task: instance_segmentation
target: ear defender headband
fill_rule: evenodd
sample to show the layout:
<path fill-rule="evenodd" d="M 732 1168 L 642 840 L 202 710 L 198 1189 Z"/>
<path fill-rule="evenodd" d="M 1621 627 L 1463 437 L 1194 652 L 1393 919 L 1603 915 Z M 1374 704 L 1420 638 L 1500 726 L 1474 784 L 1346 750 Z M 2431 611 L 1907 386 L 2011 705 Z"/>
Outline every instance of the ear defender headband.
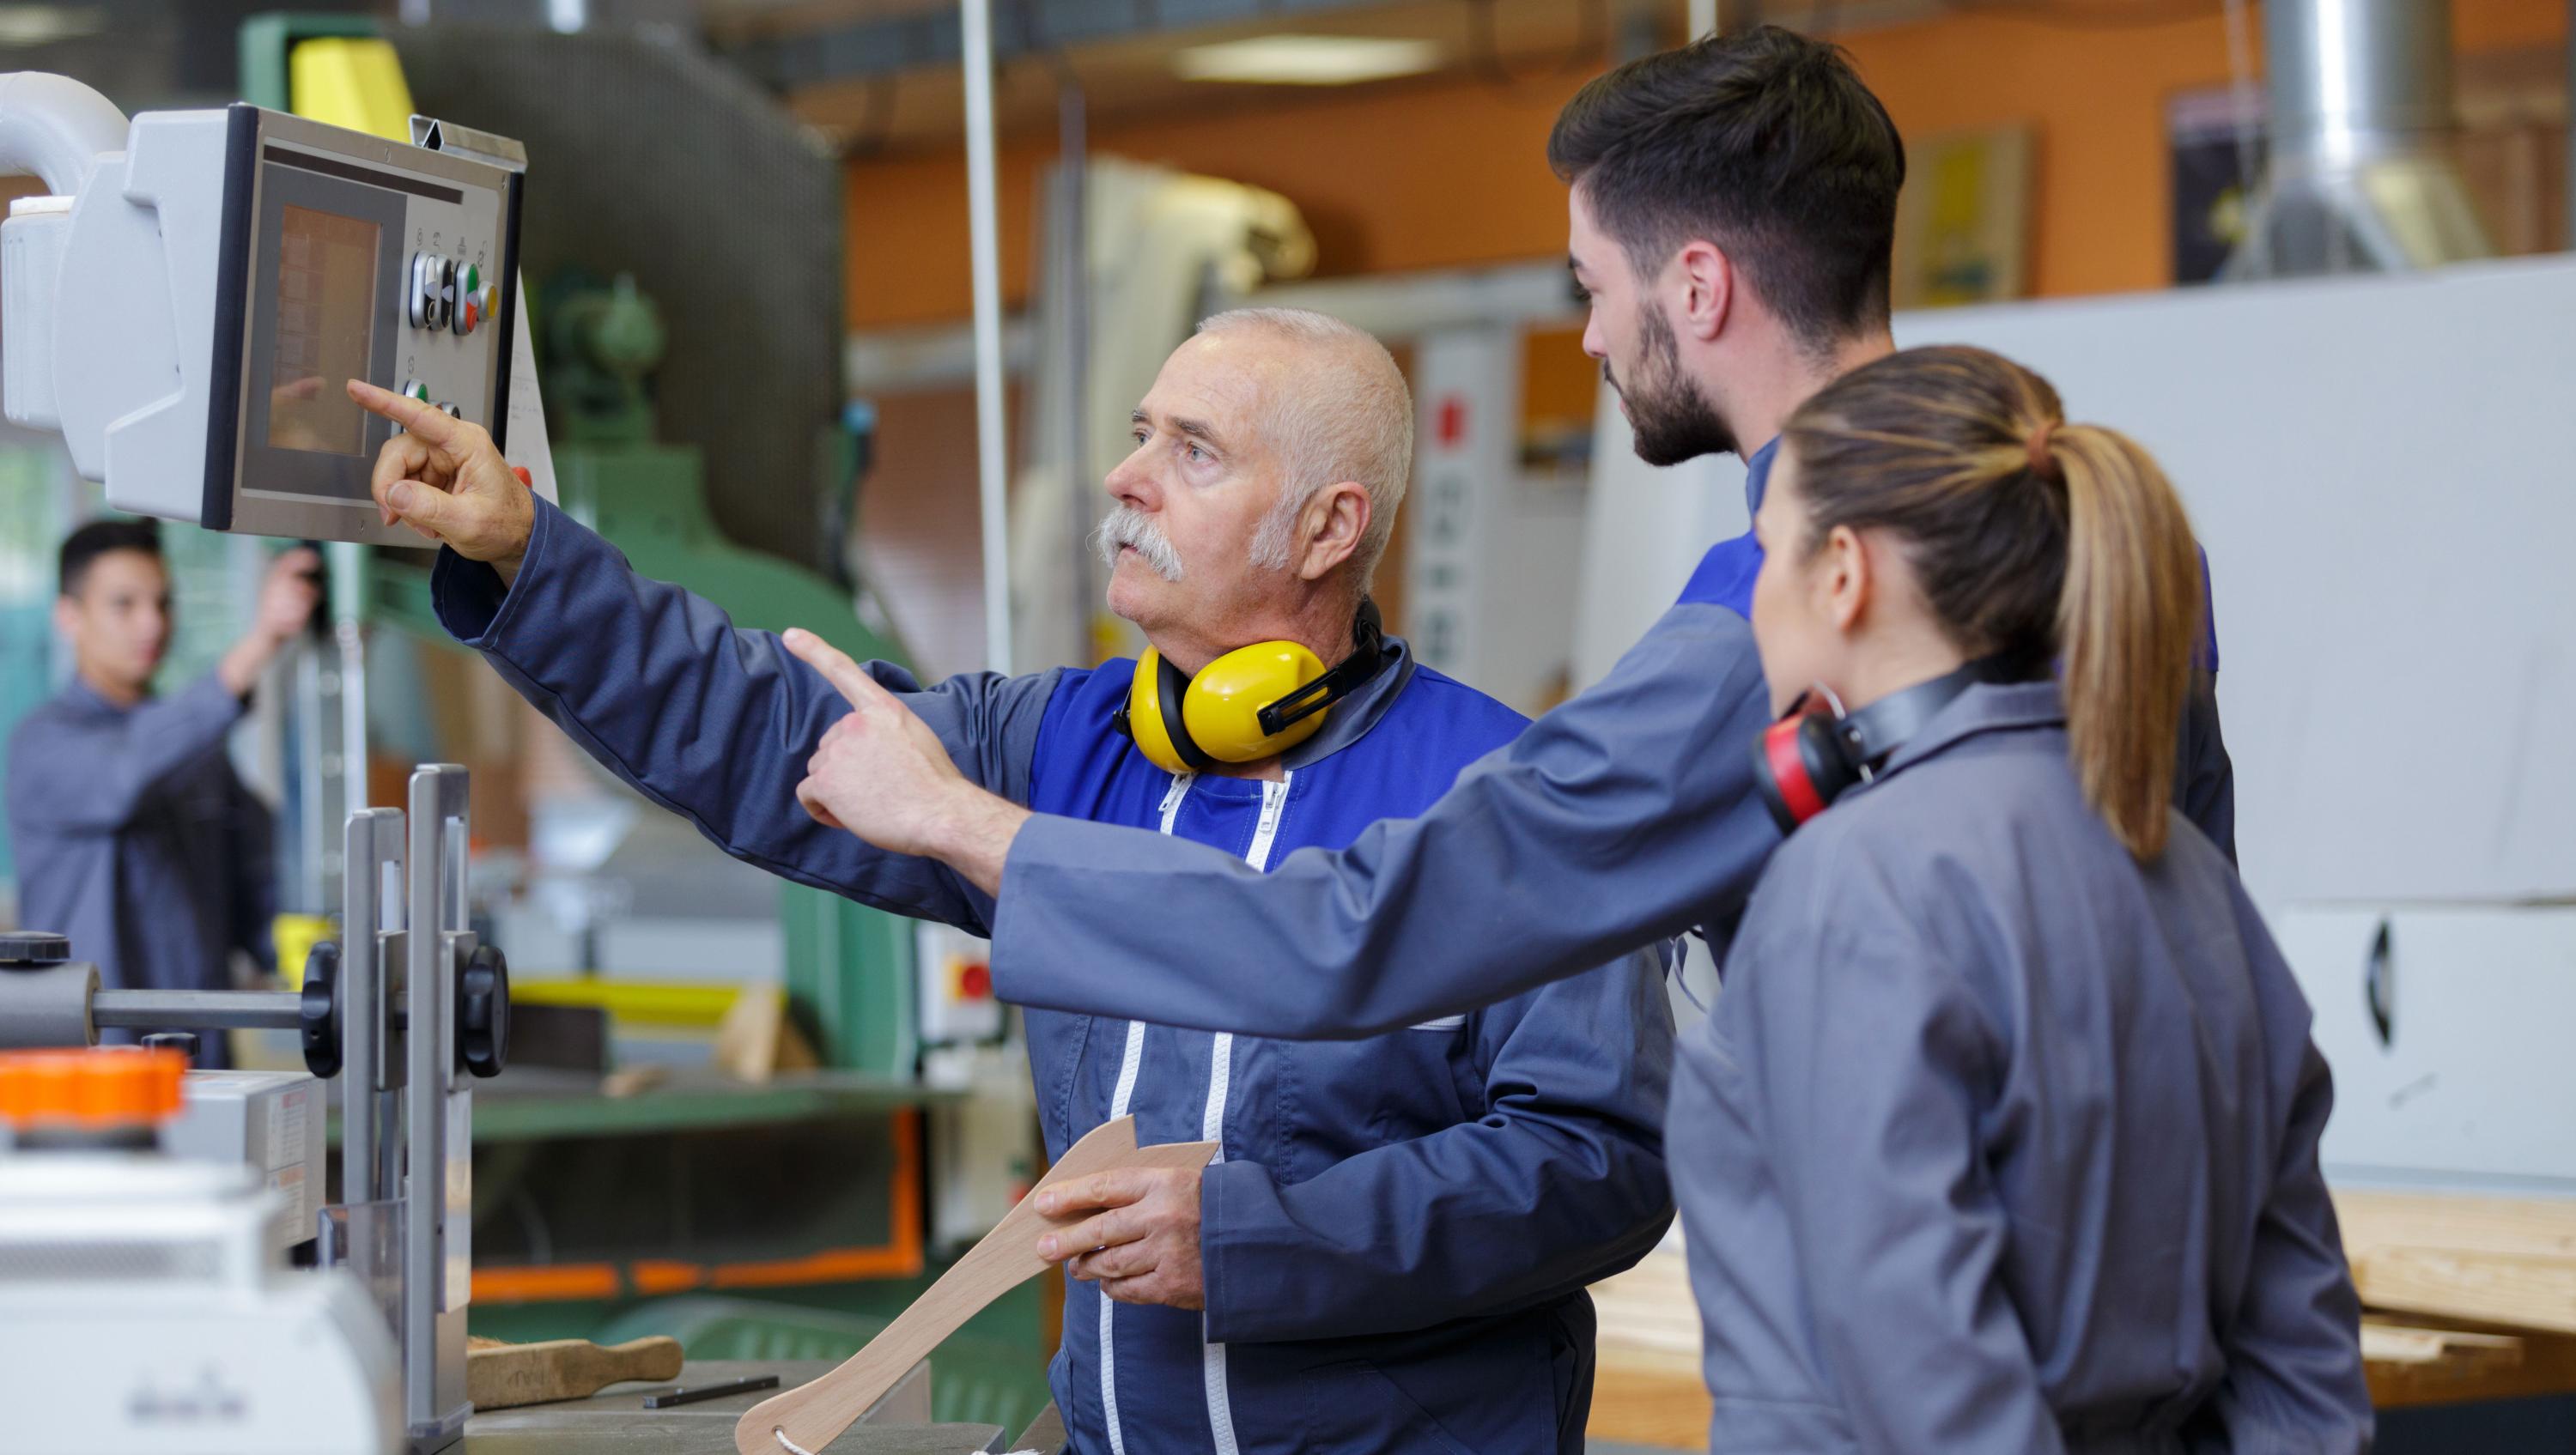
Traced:
<path fill-rule="evenodd" d="M 1382 622 L 1374 603 L 1364 599 L 1354 621 L 1352 654 L 1328 670 L 1313 650 L 1293 641 L 1262 642 L 1225 653 L 1190 678 L 1149 646 L 1138 660 L 1126 702 L 1113 717 L 1114 726 L 1157 765 L 1173 773 L 1206 771 L 1222 763 L 1252 763 L 1286 752 L 1321 730 L 1328 709 L 1371 679 L 1384 661 Z"/>
<path fill-rule="evenodd" d="M 2020 680 L 2028 675 L 2001 656 L 1973 660 L 1951 672 L 1887 696 L 1857 712 L 1847 713 L 1831 692 L 1819 686 L 1802 695 L 1782 719 L 1767 727 L 1752 745 L 1755 782 L 1776 824 L 1785 835 L 1820 814 L 1853 786 L 1870 780 L 1899 749 L 1937 714 L 1974 684 Z"/>

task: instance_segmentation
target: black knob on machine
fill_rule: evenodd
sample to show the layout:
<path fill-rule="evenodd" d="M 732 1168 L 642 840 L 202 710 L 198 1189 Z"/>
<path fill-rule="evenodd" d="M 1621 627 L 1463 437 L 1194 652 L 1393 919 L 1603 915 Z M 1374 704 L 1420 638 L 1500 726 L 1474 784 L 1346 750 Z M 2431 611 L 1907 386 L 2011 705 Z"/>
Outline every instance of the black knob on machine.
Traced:
<path fill-rule="evenodd" d="M 460 1069 L 483 1079 L 499 1075 L 507 1061 L 510 1035 L 510 1009 L 506 960 L 496 946 L 479 945 L 459 974 L 457 984 L 457 1041 Z"/>
<path fill-rule="evenodd" d="M 340 948 L 335 942 L 318 940 L 308 952 L 299 1004 L 299 1025 L 303 1055 L 309 1072 L 326 1080 L 341 1071 L 343 1051 Z"/>

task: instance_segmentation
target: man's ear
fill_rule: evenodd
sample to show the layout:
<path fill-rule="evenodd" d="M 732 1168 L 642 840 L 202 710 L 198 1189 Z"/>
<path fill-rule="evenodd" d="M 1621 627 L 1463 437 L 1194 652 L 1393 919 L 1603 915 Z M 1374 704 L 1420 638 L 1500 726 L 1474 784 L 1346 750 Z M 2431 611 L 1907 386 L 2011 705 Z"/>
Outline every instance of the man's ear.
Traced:
<path fill-rule="evenodd" d="M 1725 326 L 1735 300 L 1737 279 L 1731 259 L 1712 242 L 1698 238 L 1683 245 L 1666 271 L 1672 282 L 1672 313 L 1677 334 L 1703 342 L 1714 340 Z"/>
<path fill-rule="evenodd" d="M 1365 486 L 1344 480 L 1318 490 L 1300 513 L 1300 538 L 1302 548 L 1292 561 L 1301 580 L 1320 580 L 1357 553 L 1370 525 L 1372 504 Z"/>
<path fill-rule="evenodd" d="M 53 622 L 56 632 L 65 639 L 74 638 L 79 622 L 80 608 L 74 597 L 58 594 L 53 603 Z"/>

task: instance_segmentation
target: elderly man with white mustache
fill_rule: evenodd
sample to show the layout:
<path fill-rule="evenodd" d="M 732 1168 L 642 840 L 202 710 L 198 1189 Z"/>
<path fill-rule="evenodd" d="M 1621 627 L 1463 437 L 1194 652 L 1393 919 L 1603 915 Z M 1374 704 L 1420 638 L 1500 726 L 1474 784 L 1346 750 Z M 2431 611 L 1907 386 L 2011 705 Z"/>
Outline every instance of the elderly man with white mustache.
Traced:
<path fill-rule="evenodd" d="M 1104 482 L 1114 503 L 1096 537 L 1112 569 L 1107 602 L 1152 644 L 1141 659 L 1025 676 L 961 675 L 927 688 L 886 663 L 856 664 L 808 636 L 745 632 L 685 590 L 635 577 L 611 546 L 519 486 L 479 429 L 358 384 L 352 394 L 404 425 L 375 471 L 378 502 L 443 546 L 434 581 L 441 620 L 607 766 L 745 861 L 883 908 L 991 934 L 995 902 L 940 863 L 878 851 L 799 802 L 799 781 L 842 751 L 843 691 L 861 675 L 900 695 L 965 776 L 1012 803 L 1221 845 L 1261 871 L 1299 848 L 1342 848 L 1375 819 L 1419 813 L 1470 763 L 1521 732 L 1519 714 L 1423 665 L 1379 627 L 1366 593 L 1409 476 L 1413 412 L 1402 376 L 1374 338 L 1320 314 L 1248 309 L 1212 318 L 1173 354 L 1133 416 L 1134 451 Z M 1047 1212 L 1092 1214 L 1041 1252 L 1067 1264 L 1066 1335 L 1049 1375 L 1075 1451 L 1580 1451 L 1592 1385 L 1593 1319 L 1584 1285 L 1632 1264 L 1671 1218 L 1659 1127 L 1674 1038 L 1656 955 L 1641 955 L 1484 1009 L 1357 1042 L 1287 1043 L 1030 1009 L 1025 1022 L 1045 1139 L 1053 1156 L 1108 1118 L 1135 1116 L 1141 1142 L 1218 1140 L 1222 1151 L 1202 1173 L 1105 1173 L 1041 1193 Z M 1241 973 L 1214 926 L 1173 904 L 1166 954 L 1213 977 Z"/>

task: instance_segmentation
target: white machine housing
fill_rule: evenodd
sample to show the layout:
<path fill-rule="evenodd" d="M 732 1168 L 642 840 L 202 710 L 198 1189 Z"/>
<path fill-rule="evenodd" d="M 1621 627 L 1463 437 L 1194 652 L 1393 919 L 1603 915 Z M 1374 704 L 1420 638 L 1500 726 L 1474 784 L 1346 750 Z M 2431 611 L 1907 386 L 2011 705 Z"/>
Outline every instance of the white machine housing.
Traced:
<path fill-rule="evenodd" d="M 192 1070 L 186 1076 L 182 1110 L 159 1131 L 161 1149 L 178 1158 L 244 1166 L 283 1199 L 281 1211 L 270 1236 L 281 1253 L 314 1238 L 323 1203 L 327 1161 L 327 1112 L 324 1082 L 302 1071 Z"/>
<path fill-rule="evenodd" d="M 6 415 L 19 425 L 61 431 L 78 473 L 104 484 L 110 506 L 224 531 L 419 546 L 409 530 L 381 524 L 368 492 L 373 460 L 394 427 L 346 398 L 345 379 L 367 379 L 484 426 L 504 445 L 515 314 L 520 174 L 504 167 L 240 104 L 218 110 L 142 114 L 128 123 L 97 92 L 61 77 L 22 72 L 0 78 L 0 172 L 37 172 L 55 195 L 17 200 L 0 232 L 0 304 L 10 320 L 4 356 Z"/>
<path fill-rule="evenodd" d="M 346 1271 L 289 1271 L 271 1236 L 284 1205 L 248 1168 L 134 1153 L 55 1151 L 0 1155 L 0 1420 L 10 1449 L 120 1455 L 387 1455 L 402 1448 L 395 1354 L 385 1320 Z"/>

